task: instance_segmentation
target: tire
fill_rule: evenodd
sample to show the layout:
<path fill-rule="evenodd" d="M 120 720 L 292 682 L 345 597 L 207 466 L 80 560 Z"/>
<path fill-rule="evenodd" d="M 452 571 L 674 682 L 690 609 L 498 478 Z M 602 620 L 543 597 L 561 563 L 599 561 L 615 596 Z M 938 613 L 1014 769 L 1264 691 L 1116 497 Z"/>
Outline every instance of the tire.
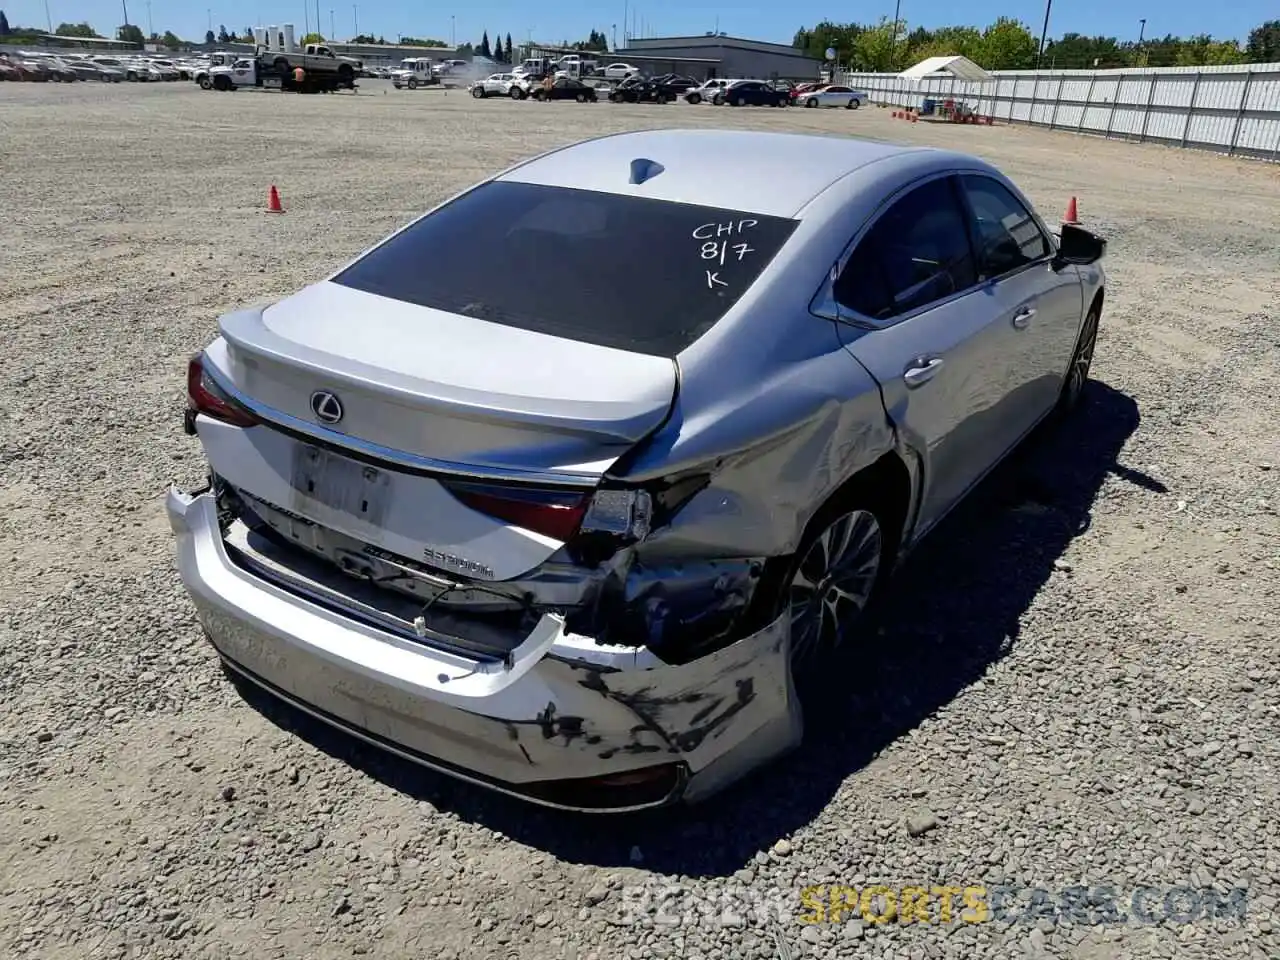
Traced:
<path fill-rule="evenodd" d="M 1068 415 L 1078 409 L 1083 393 L 1088 381 L 1100 323 L 1101 304 L 1095 301 L 1085 318 L 1059 398 L 1055 412 L 1060 417 Z"/>
<path fill-rule="evenodd" d="M 514 100 L 520 100 L 524 99 L 525 95 L 524 91 L 518 87 L 511 87 L 508 92 L 508 96 Z"/>
<path fill-rule="evenodd" d="M 575 96 L 576 102 L 581 103 L 587 102 L 587 96 L 584 92 L 580 92 Z"/>
<path fill-rule="evenodd" d="M 126 74 L 126 79 L 131 82 L 138 82 L 139 77 L 136 71 L 128 71 Z"/>
<path fill-rule="evenodd" d="M 696 105 L 700 103 L 702 99 L 701 95 L 694 93 L 686 97 L 686 102 L 692 105 Z"/>
<path fill-rule="evenodd" d="M 416 78 L 412 77 L 408 79 L 407 84 L 408 89 L 414 90 L 418 87 L 418 82 Z"/>
<path fill-rule="evenodd" d="M 484 99 L 486 96 L 486 91 L 481 87 L 474 87 L 471 92 L 474 99 Z"/>
<path fill-rule="evenodd" d="M 778 611 L 791 613 L 791 655 L 793 668 L 802 673 L 821 669 L 824 658 L 842 645 L 879 596 L 890 571 L 896 543 L 885 523 L 887 513 L 873 493 L 855 488 L 835 495 L 811 520 L 781 582 L 778 598 Z"/>
<path fill-rule="evenodd" d="M 791 105 L 791 101 L 789 97 L 784 97 L 778 104 L 779 107 L 786 108 Z"/>
<path fill-rule="evenodd" d="M 744 102 L 741 98 L 735 97 L 728 100 L 729 105 L 733 107 L 738 107 L 744 105 Z"/>
<path fill-rule="evenodd" d="M 620 96 L 615 92 L 611 92 L 608 96 L 609 101 L 613 103 L 620 103 Z"/>
<path fill-rule="evenodd" d="M 816 98 L 811 98 L 806 100 L 805 105 L 806 108 L 814 108 L 818 107 L 818 102 Z"/>
<path fill-rule="evenodd" d="M 204 90 L 208 90 L 212 89 L 212 80 L 206 75 L 200 77 L 199 81 L 199 86 Z"/>
<path fill-rule="evenodd" d="M 716 94 L 711 101 L 713 105 L 718 106 L 722 106 L 725 102 L 725 97 L 721 94 Z"/>

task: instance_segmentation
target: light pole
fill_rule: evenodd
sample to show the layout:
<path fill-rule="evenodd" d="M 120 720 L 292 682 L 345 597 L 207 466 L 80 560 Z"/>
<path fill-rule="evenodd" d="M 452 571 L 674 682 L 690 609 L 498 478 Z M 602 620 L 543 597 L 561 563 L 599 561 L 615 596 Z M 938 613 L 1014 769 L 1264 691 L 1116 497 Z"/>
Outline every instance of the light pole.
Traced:
<path fill-rule="evenodd" d="M 44 4 L 46 15 L 46 19 L 49 33 L 53 34 L 54 30 L 52 23 L 48 0 L 45 0 Z"/>
<path fill-rule="evenodd" d="M 151 0 L 147 0 L 146 5 L 147 12 L 148 34 L 149 37 L 154 36 L 154 32 L 151 13 Z"/>
<path fill-rule="evenodd" d="M 1140 29 L 1138 40 L 1138 49 L 1142 64 L 1145 68 L 1146 64 L 1145 52 L 1143 49 L 1143 42 L 1145 30 L 1146 18 L 1139 19 Z"/>
<path fill-rule="evenodd" d="M 1045 14 L 1036 65 L 1038 70 L 1041 64 L 1047 36 L 1047 31 L 1049 23 L 1052 0 L 1046 0 L 1046 7 Z"/>
<path fill-rule="evenodd" d="M 616 23 L 611 25 L 612 35 L 612 46 L 615 53 L 617 49 L 617 27 Z"/>
<path fill-rule="evenodd" d="M 335 42 L 336 38 L 336 28 L 334 22 L 334 12 L 332 7 L 330 11 L 331 31 L 331 35 L 330 40 Z"/>
<path fill-rule="evenodd" d="M 358 5 L 353 4 L 352 8 L 353 12 L 353 36 L 359 36 L 358 21 Z"/>
<path fill-rule="evenodd" d="M 450 18 L 451 24 L 451 45 L 456 53 L 457 48 L 456 41 L 456 17 L 452 14 Z"/>

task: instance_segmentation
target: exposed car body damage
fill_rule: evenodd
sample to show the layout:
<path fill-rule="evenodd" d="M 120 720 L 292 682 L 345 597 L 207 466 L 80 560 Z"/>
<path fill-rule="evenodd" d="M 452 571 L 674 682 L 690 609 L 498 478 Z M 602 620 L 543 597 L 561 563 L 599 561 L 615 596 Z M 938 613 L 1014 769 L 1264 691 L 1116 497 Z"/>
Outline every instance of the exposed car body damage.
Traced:
<path fill-rule="evenodd" d="M 667 665 L 643 651 L 615 647 L 611 663 L 583 662 L 560 625 L 549 641 L 529 651 L 510 669 L 496 668 L 483 677 L 471 666 L 426 647 L 403 643 L 388 658 L 384 636 L 315 606 L 302 616 L 273 589 L 245 604 L 252 577 L 233 563 L 220 539 L 209 535 L 218 523 L 213 493 L 184 494 L 174 489 L 167 498 L 171 524 L 178 538 L 178 563 L 186 582 L 202 584 L 193 596 L 200 620 L 217 650 L 235 671 L 327 722 L 457 776 L 470 775 L 483 784 L 526 797 L 539 783 L 580 778 L 585 767 L 600 777 L 675 763 L 682 769 L 680 784 L 697 782 L 699 791 L 712 789 L 714 780 L 730 780 L 799 743 L 803 725 L 788 671 L 787 618 L 779 617 L 759 631 L 686 665 Z"/>

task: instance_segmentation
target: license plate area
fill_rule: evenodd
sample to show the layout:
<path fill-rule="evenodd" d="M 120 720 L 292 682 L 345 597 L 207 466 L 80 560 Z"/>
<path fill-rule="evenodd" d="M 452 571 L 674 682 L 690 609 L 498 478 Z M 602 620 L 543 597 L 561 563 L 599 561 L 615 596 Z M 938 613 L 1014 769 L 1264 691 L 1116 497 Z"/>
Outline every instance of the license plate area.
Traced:
<path fill-rule="evenodd" d="M 368 524 L 381 526 L 385 517 L 390 487 L 390 476 L 383 471 L 316 446 L 298 443 L 294 448 L 291 482 L 294 491 L 303 498 Z"/>
<path fill-rule="evenodd" d="M 271 89 L 279 89 L 282 85 L 281 79 L 277 77 L 268 77 L 264 79 L 264 87 Z"/>

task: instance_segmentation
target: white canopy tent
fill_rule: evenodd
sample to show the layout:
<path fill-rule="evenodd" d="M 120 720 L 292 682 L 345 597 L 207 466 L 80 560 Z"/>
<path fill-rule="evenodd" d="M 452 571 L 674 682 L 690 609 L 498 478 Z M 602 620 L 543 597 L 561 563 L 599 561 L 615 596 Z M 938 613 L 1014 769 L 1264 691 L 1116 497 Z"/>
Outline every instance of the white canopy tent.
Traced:
<path fill-rule="evenodd" d="M 982 91 L 985 85 L 996 81 L 996 77 L 966 57 L 956 55 L 930 57 L 899 73 L 899 82 L 914 94 L 903 99 L 913 99 L 929 113 L 934 112 L 929 100 L 944 99 L 948 102 L 948 117 L 964 119 L 974 114 L 983 101 Z"/>
<path fill-rule="evenodd" d="M 898 76 L 908 80 L 919 81 L 934 74 L 949 74 L 961 81 L 982 83 L 993 81 L 995 77 L 965 56 L 938 56 L 928 58 L 901 72 Z"/>

